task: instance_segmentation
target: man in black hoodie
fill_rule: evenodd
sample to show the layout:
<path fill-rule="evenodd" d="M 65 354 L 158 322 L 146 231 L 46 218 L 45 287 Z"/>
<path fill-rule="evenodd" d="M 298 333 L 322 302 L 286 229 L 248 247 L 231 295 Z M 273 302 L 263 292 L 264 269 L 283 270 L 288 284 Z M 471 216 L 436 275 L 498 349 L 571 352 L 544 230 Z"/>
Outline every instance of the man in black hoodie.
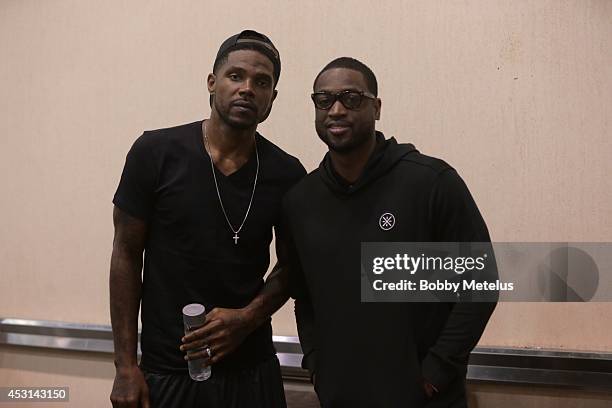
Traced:
<path fill-rule="evenodd" d="M 496 303 L 362 303 L 360 297 L 361 266 L 360 261 L 361 242 L 489 242 L 490 238 L 484 221 L 466 186 L 455 170 L 442 160 L 422 155 L 410 144 L 398 144 L 394 138 L 386 139 L 382 133 L 375 130 L 375 121 L 380 118 L 381 101 L 377 96 L 377 81 L 371 70 L 359 61 L 344 57 L 333 61 L 323 68 L 314 82 L 315 127 L 319 137 L 330 148 L 320 166 L 295 186 L 284 199 L 283 212 L 289 226 L 292 255 L 292 285 L 299 336 L 304 353 L 303 365 L 311 374 L 322 407 L 466 407 L 465 381 L 469 352 L 477 345 Z"/>

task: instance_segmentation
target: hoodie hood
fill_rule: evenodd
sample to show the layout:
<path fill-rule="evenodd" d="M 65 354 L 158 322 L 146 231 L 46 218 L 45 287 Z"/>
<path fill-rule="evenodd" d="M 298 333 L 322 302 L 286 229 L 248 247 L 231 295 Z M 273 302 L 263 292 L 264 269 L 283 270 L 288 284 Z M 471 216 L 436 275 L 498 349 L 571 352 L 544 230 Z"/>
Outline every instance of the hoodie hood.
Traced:
<path fill-rule="evenodd" d="M 417 153 L 418 151 L 413 144 L 398 144 L 395 138 L 385 139 L 383 133 L 376 131 L 376 146 L 367 163 L 360 177 L 352 185 L 347 182 L 334 170 L 331 158 L 329 151 L 324 157 L 319 166 L 319 174 L 327 186 L 333 191 L 340 194 L 347 195 L 353 194 L 390 171 L 398 162 L 407 155 Z"/>

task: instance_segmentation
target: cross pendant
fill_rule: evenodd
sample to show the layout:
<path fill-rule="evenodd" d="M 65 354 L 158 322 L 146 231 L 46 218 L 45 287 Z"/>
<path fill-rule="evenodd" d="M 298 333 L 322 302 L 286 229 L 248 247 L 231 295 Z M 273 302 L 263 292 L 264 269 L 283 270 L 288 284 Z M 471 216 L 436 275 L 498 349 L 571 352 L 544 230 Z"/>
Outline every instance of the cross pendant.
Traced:
<path fill-rule="evenodd" d="M 239 237 L 237 233 L 235 233 L 234 237 L 233 237 L 235 245 L 237 245 L 237 244 Z"/>

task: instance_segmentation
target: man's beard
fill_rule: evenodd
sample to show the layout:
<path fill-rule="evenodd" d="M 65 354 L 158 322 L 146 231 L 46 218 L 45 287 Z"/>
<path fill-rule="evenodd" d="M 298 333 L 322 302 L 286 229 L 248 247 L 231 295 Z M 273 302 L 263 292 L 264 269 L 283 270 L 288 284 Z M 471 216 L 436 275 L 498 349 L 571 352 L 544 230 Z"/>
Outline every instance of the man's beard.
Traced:
<path fill-rule="evenodd" d="M 358 133 L 354 133 L 352 138 L 347 142 L 343 144 L 336 145 L 333 141 L 333 139 L 328 136 L 326 126 L 322 129 L 316 128 L 317 133 L 321 141 L 322 141 L 328 146 L 329 150 L 334 152 L 338 154 L 347 154 L 359 149 L 361 147 L 369 142 L 371 136 L 374 132 L 374 128 L 371 129 L 371 131 L 365 130 Z"/>
<path fill-rule="evenodd" d="M 246 122 L 236 121 L 232 119 L 226 114 L 227 110 L 222 109 L 217 103 L 215 99 L 213 99 L 213 103 L 218 114 L 221 120 L 231 127 L 240 130 L 246 130 L 258 125 L 258 120 L 256 119 L 251 123 Z M 257 116 L 256 112 L 254 116 Z"/>

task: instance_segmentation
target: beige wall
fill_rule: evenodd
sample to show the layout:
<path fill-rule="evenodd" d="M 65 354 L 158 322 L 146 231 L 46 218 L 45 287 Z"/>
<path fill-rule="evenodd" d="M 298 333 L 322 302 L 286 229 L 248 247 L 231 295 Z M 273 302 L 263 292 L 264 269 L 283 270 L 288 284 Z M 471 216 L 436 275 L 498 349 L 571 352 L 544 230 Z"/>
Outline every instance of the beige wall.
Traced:
<path fill-rule="evenodd" d="M 612 237 L 612 123 L 612 1 L 529 1 L 285 1 L 253 2 L 199 1 L 155 2 L 15 1 L 0 2 L 0 182 L 2 186 L 0 244 L 0 265 L 3 283 L 0 292 L 0 316 L 108 324 L 108 268 L 112 237 L 111 200 L 129 146 L 142 131 L 200 119 L 209 113 L 204 82 L 220 41 L 244 28 L 253 28 L 269 34 L 280 50 L 283 64 L 278 98 L 270 118 L 259 130 L 299 158 L 310 171 L 326 151 L 313 132 L 313 111 L 308 97 L 313 77 L 326 62 L 339 55 L 355 56 L 370 65 L 378 76 L 383 107 L 379 129 L 403 142 L 413 142 L 422 152 L 444 158 L 458 169 L 472 190 L 496 241 L 611 241 Z M 611 304 L 503 304 L 498 307 L 483 339 L 482 344 L 571 348 L 612 351 Z M 274 318 L 275 334 L 296 334 L 289 305 Z"/>
<path fill-rule="evenodd" d="M 44 403 L 40 402 L 23 402 L 16 404 L 0 403 L 1 408 L 7 408 L 15 406 L 19 408 L 65 407 L 94 408 L 111 406 L 109 397 L 112 387 L 115 370 L 112 357 L 107 354 L 100 354 L 38 350 L 29 348 L 13 347 L 0 347 L 0 386 L 48 387 L 69 387 L 69 402 Z"/>

